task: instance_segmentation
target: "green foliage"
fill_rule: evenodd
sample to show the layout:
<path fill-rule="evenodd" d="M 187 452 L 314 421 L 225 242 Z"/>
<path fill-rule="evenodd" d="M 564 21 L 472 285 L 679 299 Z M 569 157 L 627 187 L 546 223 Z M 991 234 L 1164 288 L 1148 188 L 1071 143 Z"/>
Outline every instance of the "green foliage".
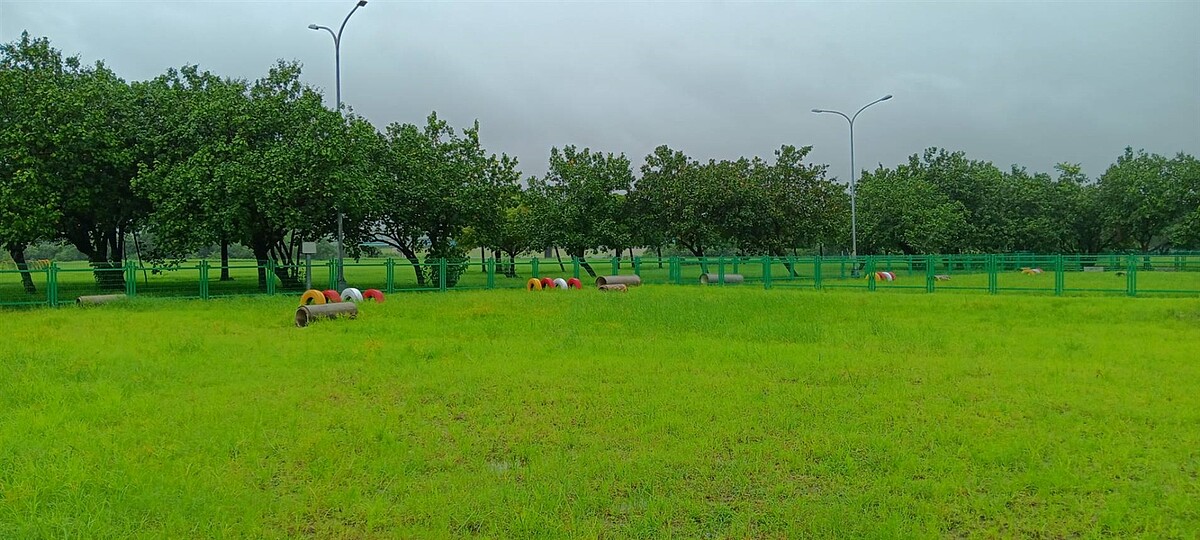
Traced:
<path fill-rule="evenodd" d="M 478 247 L 513 258 L 532 249 L 563 248 L 570 256 L 640 247 L 699 255 L 846 251 L 851 236 L 847 189 L 827 179 L 824 165 L 804 163 L 812 148 L 783 145 L 770 160 L 757 157 L 701 162 L 663 145 L 649 155 L 636 180 L 627 157 L 571 147 L 551 149 L 548 173 L 522 189 L 516 160 L 487 153 L 480 142 L 478 122 L 458 132 L 432 113 L 423 126 L 395 123 L 382 134 L 362 118 L 329 110 L 318 92 L 302 83 L 300 65 L 281 61 L 256 82 L 228 79 L 189 65 L 148 81 L 127 83 L 101 63 L 87 65 L 26 34 L 0 47 L 0 245 L 18 268 L 28 246 L 69 243 L 90 260 L 100 282 L 123 262 L 131 237 L 144 258 L 168 265 L 214 246 L 247 248 L 259 262 L 276 262 L 278 279 L 289 285 L 298 284 L 297 253 L 301 241 L 334 239 L 342 213 L 348 256 L 359 256 L 361 241 L 381 239 L 406 256 L 422 285 L 436 276 L 425 262 L 443 255 L 458 261 L 465 249 Z M 865 173 L 857 191 L 863 253 L 1014 252 L 1096 253 L 1107 250 L 1163 251 L 1200 248 L 1200 167 L 1194 157 L 1182 153 L 1172 159 L 1129 149 L 1093 184 L 1076 164 L 1059 164 L 1057 178 L 1014 166 L 1007 171 L 957 152 L 931 148 L 898 166 Z M 25 271 L 24 286 L 32 294 L 36 288 Z M 101 283 L 118 290 L 124 283 Z"/>
<path fill-rule="evenodd" d="M 630 162 L 624 155 L 607 154 L 585 148 L 580 150 L 571 144 L 560 150 L 556 147 L 551 150 L 548 172 L 543 179 L 530 178 L 529 189 L 534 192 L 536 220 L 543 235 L 541 243 L 546 246 L 562 246 L 570 256 L 583 257 L 589 250 L 622 249 L 633 246 L 631 223 L 627 218 L 631 215 L 631 205 L 627 200 L 627 195 L 632 187 L 633 177 Z"/>
<path fill-rule="evenodd" d="M 428 261 L 443 256 L 458 260 L 464 250 L 456 245 L 468 227 L 474 227 L 474 240 L 495 246 L 506 221 L 505 206 L 519 188 L 515 160 L 505 156 L 488 155 L 480 143 L 478 122 L 460 134 L 433 113 L 423 129 L 411 124 L 393 124 L 387 128 L 383 179 L 376 185 L 375 200 L 371 216 L 379 238 L 402 252 L 418 271 L 418 276 L 437 277 L 436 269 L 420 271 L 418 253 L 425 248 L 429 249 Z M 448 287 L 458 281 L 448 276 Z"/>
<path fill-rule="evenodd" d="M 913 155 L 907 163 L 893 169 L 881 167 L 873 173 L 865 173 L 859 187 L 859 221 L 866 252 L 935 253 L 961 252 L 972 253 L 1004 253 L 1026 251 L 1042 253 L 1096 253 L 1111 245 L 1100 232 L 1102 221 L 1097 187 L 1089 183 L 1077 164 L 1062 163 L 1057 168 L 1060 174 L 1056 180 L 1047 174 L 1028 174 L 1025 169 L 1015 166 L 1006 173 L 987 162 L 969 160 L 964 153 L 929 148 L 922 156 Z"/>
<path fill-rule="evenodd" d="M 723 237 L 717 215 L 729 206 L 730 189 L 719 183 L 729 177 L 711 174 L 716 165 L 703 166 L 680 152 L 663 145 L 647 156 L 641 169 L 642 175 L 629 199 L 639 218 L 637 222 L 643 244 L 658 247 L 674 242 L 687 249 L 695 256 L 703 256 L 708 248 L 720 243 Z"/>
<path fill-rule="evenodd" d="M 1126 148 L 1124 153 L 1099 179 L 1099 194 L 1101 213 L 1105 227 L 1112 236 L 1115 247 L 1131 247 L 1143 252 L 1163 250 L 1173 247 L 1193 248 L 1200 247 L 1200 176 L 1200 166 L 1194 157 L 1181 153 L 1172 159 Z"/>
<path fill-rule="evenodd" d="M 845 189 L 824 178 L 826 166 L 805 164 L 804 160 L 813 147 L 784 146 L 775 153 L 775 163 L 771 164 L 757 158 L 752 161 L 749 173 L 750 183 L 743 188 L 744 206 L 750 210 L 742 216 L 744 227 L 730 227 L 732 239 L 744 253 L 783 255 L 795 247 L 814 247 L 837 239 L 839 230 L 849 220 L 849 199 Z"/>
<path fill-rule="evenodd" d="M 286 266 L 296 264 L 300 241 L 332 236 L 336 233 L 338 209 L 344 214 L 347 245 L 354 246 L 368 238 L 368 217 L 373 210 L 371 198 L 360 195 L 374 192 L 378 180 L 377 163 L 383 151 L 382 141 L 371 125 L 356 117 L 345 117 L 324 107 L 320 94 L 300 82 L 300 66 L 281 62 L 253 84 L 220 78 L 191 66 L 169 73 L 145 86 L 154 98 L 167 133 L 158 139 L 166 148 L 153 166 L 143 168 L 137 185 L 156 205 L 155 221 L 150 228 L 161 240 L 156 258 L 178 257 L 222 240 L 247 245 L 259 261 L 273 260 L 281 267 L 276 274 L 287 284 L 297 284 L 299 269 Z"/>
<path fill-rule="evenodd" d="M 679 152 L 662 145 L 648 156 L 635 189 L 630 197 L 637 216 L 643 245 L 658 246 L 674 241 L 697 257 L 730 245 L 740 252 L 781 255 L 798 246 L 814 246 L 836 240 L 842 224 L 848 222 L 849 200 L 844 189 L 824 178 L 825 166 L 803 164 L 811 147 L 798 148 L 786 145 L 775 153 L 775 164 L 756 158 L 749 160 L 696 162 Z"/>
<path fill-rule="evenodd" d="M 897 252 L 909 254 L 952 252 L 960 245 L 967 225 L 967 212 L 961 203 L 953 200 L 925 178 L 916 167 L 903 165 L 894 170 L 881 167 L 873 173 L 864 173 L 858 184 L 858 201 L 860 250 L 864 253 L 880 253 Z"/>
<path fill-rule="evenodd" d="M 425 257 L 425 265 L 423 269 L 424 278 L 433 288 L 441 288 L 441 260 L 445 258 L 446 287 L 451 288 L 457 285 L 461 276 L 465 272 L 468 255 L 464 248 L 455 244 L 445 243 L 430 248 Z"/>

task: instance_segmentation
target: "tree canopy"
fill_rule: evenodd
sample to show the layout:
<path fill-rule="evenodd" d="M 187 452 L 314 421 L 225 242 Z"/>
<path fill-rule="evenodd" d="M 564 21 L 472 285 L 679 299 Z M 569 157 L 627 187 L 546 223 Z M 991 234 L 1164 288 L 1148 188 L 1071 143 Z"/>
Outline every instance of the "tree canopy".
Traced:
<path fill-rule="evenodd" d="M 168 264 L 219 248 L 247 249 L 260 262 L 260 287 L 272 278 L 287 286 L 298 286 L 297 254 L 301 241 L 334 238 L 340 213 L 349 256 L 359 256 L 361 242 L 382 241 L 398 250 L 414 268 L 422 285 L 454 286 L 470 248 L 514 259 L 524 252 L 559 249 L 575 257 L 640 248 L 699 256 L 850 252 L 851 196 L 848 186 L 826 175 L 826 165 L 807 162 L 812 147 L 783 144 L 768 157 L 698 160 L 664 144 L 652 150 L 637 170 L 626 155 L 569 145 L 550 148 L 546 175 L 523 179 L 515 159 L 486 150 L 478 121 L 457 130 L 433 112 L 422 125 L 395 122 L 381 131 L 361 117 L 324 106 L 322 93 L 303 82 L 301 65 L 281 60 L 253 82 L 225 77 L 188 64 L 146 81 L 126 82 L 101 62 L 88 64 L 27 33 L 0 48 L 0 244 L 21 270 L 27 270 L 23 252 L 35 243 L 54 242 L 72 245 L 91 263 L 101 286 L 121 288 L 120 272 L 132 239 L 138 258 Z M 938 253 L 1157 251 L 1200 249 L 1200 162 L 1183 152 L 1171 157 L 1128 148 L 1097 178 L 1089 178 L 1078 164 L 1059 163 L 1053 176 L 1014 165 L 1006 170 L 958 151 L 930 148 L 900 164 L 864 172 L 856 190 L 859 253 Z M 445 285 L 435 262 L 448 261 Z M 22 275 L 26 291 L 36 291 L 27 271 Z"/>

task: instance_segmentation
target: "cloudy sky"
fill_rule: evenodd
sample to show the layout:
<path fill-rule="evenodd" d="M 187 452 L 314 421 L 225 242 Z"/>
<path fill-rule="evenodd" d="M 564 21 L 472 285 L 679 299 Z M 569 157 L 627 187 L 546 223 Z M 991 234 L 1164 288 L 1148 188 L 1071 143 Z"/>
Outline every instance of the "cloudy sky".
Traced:
<path fill-rule="evenodd" d="M 1047 172 L 1059 161 L 1080 162 L 1096 178 L 1127 145 L 1165 154 L 1200 151 L 1200 2 L 1079 3 L 523 2 L 412 2 L 373 0 L 355 13 L 342 38 L 343 100 L 381 128 L 392 122 L 422 122 L 432 109 L 458 127 L 479 119 L 487 148 L 517 156 L 525 173 L 543 174 L 550 146 L 571 144 L 627 154 L 637 167 L 656 145 L 667 144 L 699 159 L 769 155 L 782 144 L 813 145 L 812 160 L 829 164 L 832 176 L 849 179 L 848 125 L 839 116 L 811 114 L 813 107 L 852 111 L 887 93 L 896 98 L 869 108 L 856 122 L 856 156 L 860 168 L 897 164 L 930 145 L 965 151 L 970 157 Z M 103 59 L 126 80 L 149 79 L 170 67 L 193 63 L 225 76 L 252 79 L 263 75 L 277 58 L 304 63 L 306 80 L 334 95 L 333 45 L 329 34 L 306 29 L 309 23 L 337 26 L 355 1 L 0 1 L 0 41 L 12 41 L 25 29 L 88 61 Z"/>

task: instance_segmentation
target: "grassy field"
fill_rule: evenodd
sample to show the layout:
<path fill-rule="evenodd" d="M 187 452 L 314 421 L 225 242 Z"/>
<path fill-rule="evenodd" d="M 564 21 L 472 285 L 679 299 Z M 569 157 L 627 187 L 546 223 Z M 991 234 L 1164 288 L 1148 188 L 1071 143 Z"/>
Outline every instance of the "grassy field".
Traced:
<path fill-rule="evenodd" d="M 364 304 L 359 320 L 292 326 L 293 297 L 198 301 L 138 300 L 123 306 L 0 312 L 8 342 L 0 353 L 0 538 L 112 538 L 313 537 L 319 538 L 558 537 L 1099 537 L 1195 538 L 1200 519 L 1200 300 L 827 293 L 755 289 L 646 286 L 627 293 L 494 291 L 393 295 L 385 305 Z"/>

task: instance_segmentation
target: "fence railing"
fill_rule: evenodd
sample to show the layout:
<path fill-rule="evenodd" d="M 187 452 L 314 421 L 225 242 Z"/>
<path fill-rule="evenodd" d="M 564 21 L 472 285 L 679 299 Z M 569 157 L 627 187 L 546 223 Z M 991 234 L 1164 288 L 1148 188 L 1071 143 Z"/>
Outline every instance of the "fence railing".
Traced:
<path fill-rule="evenodd" d="M 1070 255 L 994 254 L 986 255 L 941 255 L 834 257 L 665 257 L 538 259 L 477 259 L 454 263 L 443 260 L 411 262 L 401 258 L 344 261 L 345 280 L 359 289 L 376 288 L 385 292 L 523 288 L 530 277 L 574 277 L 586 280 L 592 275 L 640 275 L 644 284 L 682 285 L 706 283 L 721 286 L 756 286 L 765 288 L 854 289 L 868 291 L 1023 293 L 1058 295 L 1097 294 L 1124 295 L 1200 295 L 1200 255 Z M 272 262 L 234 261 L 226 266 L 203 260 L 168 266 L 128 261 L 120 266 L 95 268 L 85 263 L 44 263 L 24 269 L 0 268 L 0 306 L 56 306 L 73 303 L 78 296 L 119 293 L 136 296 L 206 299 L 231 296 L 297 294 L 306 288 L 329 289 L 336 286 L 336 260 L 284 266 Z"/>

